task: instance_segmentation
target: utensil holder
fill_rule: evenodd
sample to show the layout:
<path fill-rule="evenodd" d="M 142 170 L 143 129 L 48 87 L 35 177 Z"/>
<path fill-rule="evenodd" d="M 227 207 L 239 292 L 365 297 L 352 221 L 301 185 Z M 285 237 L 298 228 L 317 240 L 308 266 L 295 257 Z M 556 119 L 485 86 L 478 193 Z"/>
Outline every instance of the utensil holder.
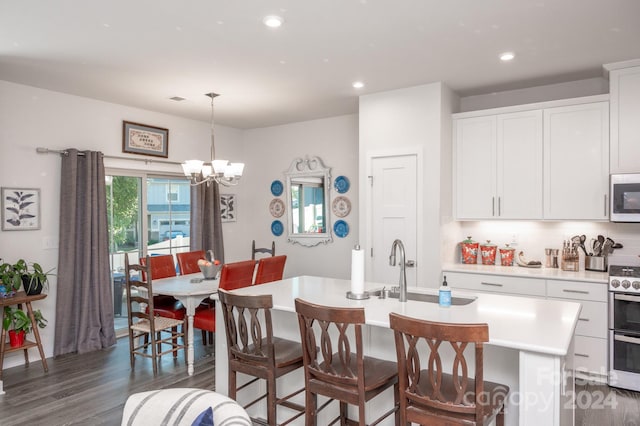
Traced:
<path fill-rule="evenodd" d="M 589 256 L 585 256 L 585 270 L 595 271 L 602 272 L 607 272 L 607 256 L 591 256 L 587 255 Z"/>

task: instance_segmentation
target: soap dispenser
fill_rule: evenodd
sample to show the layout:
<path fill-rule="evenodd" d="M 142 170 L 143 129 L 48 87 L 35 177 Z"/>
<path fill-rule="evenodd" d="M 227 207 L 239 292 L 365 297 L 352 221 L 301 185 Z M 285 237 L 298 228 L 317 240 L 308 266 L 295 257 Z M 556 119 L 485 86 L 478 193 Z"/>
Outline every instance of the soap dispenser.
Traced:
<path fill-rule="evenodd" d="M 439 290 L 439 305 L 443 307 L 447 307 L 451 306 L 451 291 L 446 280 L 446 276 L 445 275 L 443 280 L 442 285 Z"/>

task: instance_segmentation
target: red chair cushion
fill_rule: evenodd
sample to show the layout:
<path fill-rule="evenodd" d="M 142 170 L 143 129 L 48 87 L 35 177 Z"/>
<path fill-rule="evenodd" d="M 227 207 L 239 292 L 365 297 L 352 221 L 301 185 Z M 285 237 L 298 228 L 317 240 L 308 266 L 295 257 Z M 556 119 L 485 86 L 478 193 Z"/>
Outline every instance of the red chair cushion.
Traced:
<path fill-rule="evenodd" d="M 194 328 L 208 331 L 215 332 L 215 311 L 209 307 L 199 307 L 196 311 L 194 318 Z"/>
<path fill-rule="evenodd" d="M 206 259 L 205 251 L 201 250 L 195 251 L 178 253 L 176 254 L 178 266 L 180 271 L 181 276 L 182 275 L 197 273 L 201 271 L 197 263 L 199 259 Z"/>

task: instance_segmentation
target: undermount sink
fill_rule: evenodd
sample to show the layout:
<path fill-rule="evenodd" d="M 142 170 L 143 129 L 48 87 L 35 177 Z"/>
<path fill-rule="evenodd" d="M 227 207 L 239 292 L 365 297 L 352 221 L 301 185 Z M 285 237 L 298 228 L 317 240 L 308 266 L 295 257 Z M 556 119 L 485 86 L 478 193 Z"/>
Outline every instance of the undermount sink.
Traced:
<path fill-rule="evenodd" d="M 409 300 L 439 304 L 439 299 L 438 295 L 428 294 L 407 291 L 407 298 Z M 384 290 L 384 297 L 383 294 L 383 289 L 379 289 L 368 292 L 373 297 L 399 299 L 399 292 Z M 472 303 L 477 298 L 473 297 L 454 297 L 451 298 L 451 304 L 460 306 Z"/>

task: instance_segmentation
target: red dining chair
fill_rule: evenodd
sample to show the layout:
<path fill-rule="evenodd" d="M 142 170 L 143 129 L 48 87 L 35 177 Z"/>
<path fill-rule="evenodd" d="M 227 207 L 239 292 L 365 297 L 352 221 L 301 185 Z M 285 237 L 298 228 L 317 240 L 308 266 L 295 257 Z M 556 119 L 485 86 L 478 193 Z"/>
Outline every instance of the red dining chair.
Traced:
<path fill-rule="evenodd" d="M 260 284 L 280 280 L 282 279 L 287 256 L 285 255 L 279 255 L 260 259 L 258 263 L 255 281 L 255 284 Z"/>
<path fill-rule="evenodd" d="M 225 290 L 231 290 L 251 286 L 255 267 L 255 260 L 248 260 L 223 265 L 220 275 L 219 288 Z M 194 317 L 194 327 L 214 333 L 216 328 L 215 317 L 215 312 L 213 307 L 204 309 L 201 307 L 196 310 Z"/>
<path fill-rule="evenodd" d="M 206 253 L 202 250 L 198 250 L 194 251 L 177 253 L 176 256 L 179 270 L 181 275 L 184 275 L 201 272 L 198 264 L 198 260 L 206 259 Z"/>
<path fill-rule="evenodd" d="M 172 254 L 166 255 L 150 256 L 140 258 L 140 263 L 144 268 L 149 258 L 149 263 L 151 278 L 154 280 L 176 276 L 176 270 Z M 173 296 L 163 295 L 158 295 L 153 297 L 155 315 L 184 321 L 186 316 L 186 310 L 181 302 L 177 301 Z M 145 271 L 143 269 L 142 276 L 143 281 L 147 279 Z"/>

